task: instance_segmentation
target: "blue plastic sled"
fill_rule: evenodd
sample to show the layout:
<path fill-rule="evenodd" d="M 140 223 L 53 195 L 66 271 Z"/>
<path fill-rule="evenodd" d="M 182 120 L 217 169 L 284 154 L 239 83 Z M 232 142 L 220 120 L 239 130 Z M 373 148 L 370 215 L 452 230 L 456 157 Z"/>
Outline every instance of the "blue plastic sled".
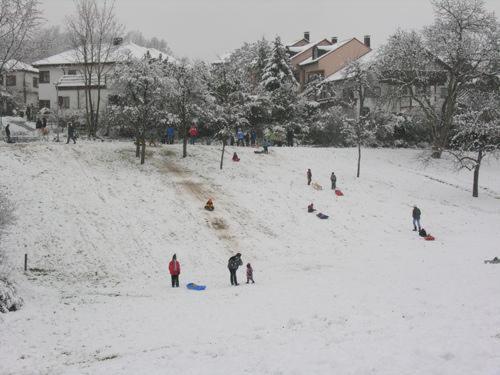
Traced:
<path fill-rule="evenodd" d="M 322 213 L 318 213 L 316 216 L 321 219 L 328 219 L 329 217 L 329 216 Z"/>
<path fill-rule="evenodd" d="M 202 285 L 198 285 L 193 283 L 188 283 L 186 286 L 187 288 L 191 290 L 202 291 L 206 289 L 206 286 Z"/>

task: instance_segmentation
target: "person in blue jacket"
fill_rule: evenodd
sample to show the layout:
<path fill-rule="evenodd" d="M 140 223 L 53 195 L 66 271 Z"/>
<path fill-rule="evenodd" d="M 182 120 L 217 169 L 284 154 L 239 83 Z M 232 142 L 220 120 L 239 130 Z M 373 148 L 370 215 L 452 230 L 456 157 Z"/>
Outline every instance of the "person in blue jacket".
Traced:
<path fill-rule="evenodd" d="M 237 134 L 237 146 L 244 146 L 245 144 L 244 145 L 245 136 L 244 132 L 240 129 L 238 129 Z"/>
<path fill-rule="evenodd" d="M 173 126 L 169 126 L 167 129 L 167 144 L 173 144 L 174 140 L 175 132 L 175 128 L 174 130 Z"/>

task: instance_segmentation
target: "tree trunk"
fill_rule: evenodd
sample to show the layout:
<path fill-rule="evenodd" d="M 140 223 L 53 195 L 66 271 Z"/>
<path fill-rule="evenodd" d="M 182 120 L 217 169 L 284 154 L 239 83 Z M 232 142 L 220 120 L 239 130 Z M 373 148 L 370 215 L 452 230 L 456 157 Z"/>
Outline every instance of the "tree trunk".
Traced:
<path fill-rule="evenodd" d="M 221 154 L 220 168 L 222 171 L 223 167 L 224 154 L 225 152 L 226 141 L 224 138 L 223 140 L 222 155 Z"/>
<path fill-rule="evenodd" d="M 357 178 L 361 177 L 360 176 L 360 169 L 361 153 L 361 145 L 362 144 L 358 143 L 358 156 L 357 173 Z"/>
<path fill-rule="evenodd" d="M 188 140 L 187 133 L 187 127 L 185 123 L 185 121 L 182 127 L 183 137 L 183 158 L 186 158 L 187 156 L 187 144 Z"/>
<path fill-rule="evenodd" d="M 141 159 L 141 165 L 144 164 L 145 160 L 145 156 L 146 144 L 145 137 L 142 137 L 142 141 L 141 144 L 142 142 Z"/>
<path fill-rule="evenodd" d="M 136 139 L 135 145 L 136 143 L 136 157 L 138 158 L 140 155 L 140 139 L 138 136 Z"/>
<path fill-rule="evenodd" d="M 478 152 L 477 162 L 474 169 L 473 188 L 473 197 L 478 197 L 478 188 L 479 174 L 482 157 L 482 151 L 481 148 Z"/>

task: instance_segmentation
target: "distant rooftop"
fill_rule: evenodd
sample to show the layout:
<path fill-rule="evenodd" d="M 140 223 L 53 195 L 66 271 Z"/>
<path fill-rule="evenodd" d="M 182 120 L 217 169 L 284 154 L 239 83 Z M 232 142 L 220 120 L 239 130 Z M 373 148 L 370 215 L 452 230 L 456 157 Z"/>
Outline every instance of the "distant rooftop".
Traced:
<path fill-rule="evenodd" d="M 165 53 L 153 48 L 148 48 L 140 46 L 131 42 L 119 46 L 112 52 L 106 62 L 111 63 L 125 60 L 128 58 L 142 59 L 148 52 L 152 58 L 159 58 L 161 56 L 170 60 L 176 60 L 171 56 L 170 56 Z M 63 65 L 79 64 L 77 57 L 79 53 L 77 49 L 72 49 L 50 57 L 34 62 L 33 65 L 36 66 Z"/>
<path fill-rule="evenodd" d="M 24 71 L 34 73 L 39 73 L 39 70 L 28 64 L 21 62 L 17 60 L 10 60 L 5 63 L 4 68 L 5 71 Z"/>

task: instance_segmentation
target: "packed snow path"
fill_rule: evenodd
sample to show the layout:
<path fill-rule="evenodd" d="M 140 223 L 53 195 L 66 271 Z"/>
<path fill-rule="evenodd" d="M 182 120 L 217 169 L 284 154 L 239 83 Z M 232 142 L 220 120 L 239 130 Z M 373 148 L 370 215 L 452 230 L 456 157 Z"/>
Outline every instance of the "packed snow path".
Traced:
<path fill-rule="evenodd" d="M 485 265 L 482 261 L 499 255 L 498 232 L 500 225 L 500 163 L 494 162 L 481 168 L 481 198 L 470 197 L 471 174 L 452 172 L 448 160 L 440 160 L 425 168 L 418 158 L 420 152 L 405 150 L 364 150 L 361 179 L 355 179 L 356 150 L 348 149 L 273 148 L 269 155 L 256 155 L 251 148 L 227 148 L 224 170 L 219 170 L 220 147 L 190 146 L 188 159 L 180 159 L 180 145 L 149 148 L 146 164 L 139 167 L 131 143 L 80 143 L 73 145 L 47 143 L 0 145 L 0 184 L 14 207 L 16 225 L 9 227 L 0 246 L 15 269 L 12 274 L 26 303 L 21 311 L 0 316 L 0 374 L 160 374 L 171 373 L 194 374 L 335 374 L 434 374 L 496 374 L 500 366 L 500 265 Z M 253 266 L 256 285 L 229 286 L 228 257 L 239 251 Z M 438 239 L 432 243 L 421 240 L 411 229 L 411 205 L 420 205 L 424 227 Z M 171 289 L 167 263 L 175 252 L 182 265 L 181 288 Z M 329 175 L 334 170 L 345 196 L 336 198 L 329 188 Z M 306 168 L 312 168 L 313 180 L 324 186 L 322 192 L 306 186 Z M 320 220 L 305 210 L 310 201 L 331 219 Z M 208 285 L 206 292 L 191 292 L 184 287 L 188 281 Z M 28 252 L 31 271 L 24 275 L 21 270 L 23 254 Z M 202 208 L 207 198 L 214 198 L 215 212 L 207 212 Z M 238 164 L 230 161 L 234 149 L 242 159 Z M 239 282 L 244 283 L 244 267 L 238 271 Z"/>

